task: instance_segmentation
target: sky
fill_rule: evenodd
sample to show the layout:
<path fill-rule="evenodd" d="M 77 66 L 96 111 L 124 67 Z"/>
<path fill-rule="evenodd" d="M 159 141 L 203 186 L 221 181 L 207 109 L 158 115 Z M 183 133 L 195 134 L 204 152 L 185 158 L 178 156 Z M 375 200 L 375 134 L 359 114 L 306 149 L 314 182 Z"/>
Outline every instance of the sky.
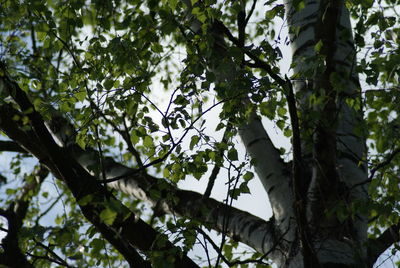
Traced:
<path fill-rule="evenodd" d="M 238 200 L 234 201 L 233 205 L 238 208 L 253 214 L 267 220 L 272 214 L 269 204 L 267 195 L 261 183 L 255 178 L 249 184 L 251 194 L 241 195 Z M 289 151 L 291 146 L 288 138 L 284 137 L 279 129 L 270 121 L 264 118 L 263 123 L 271 139 L 276 147 L 282 147 Z M 222 170 L 218 177 L 211 196 L 219 201 L 223 201 L 226 197 L 227 192 L 226 181 L 228 176 L 226 172 Z M 192 177 L 180 182 L 179 187 L 183 189 L 192 190 L 203 193 L 208 183 L 207 179 L 210 175 L 206 174 L 202 179 L 198 180 Z M 214 108 L 207 116 L 207 121 L 205 125 L 205 131 L 210 135 L 214 136 L 216 140 L 220 140 L 222 135 L 221 131 L 215 133 L 215 128 L 218 123 L 218 115 L 221 108 Z M 280 65 L 282 74 L 287 74 L 288 72 L 291 60 L 291 51 L 289 45 L 281 44 L 280 48 L 282 52 L 283 58 Z M 377 263 L 376 267 L 383 267 L 387 268 L 394 267 L 391 261 L 387 261 L 386 256 L 390 253 L 384 253 Z M 276 21 L 276 28 L 281 34 L 281 40 L 284 40 L 287 35 L 287 30 L 283 21 Z M 237 147 L 239 156 L 243 159 L 246 154 L 245 150 L 238 136 L 235 140 Z M 157 95 L 159 96 L 153 96 L 160 107 L 165 106 L 169 96 Z M 44 183 L 43 187 L 47 189 L 56 196 L 57 192 L 53 182 L 48 180 Z M 58 205 L 44 222 L 50 224 L 54 216 L 57 212 L 61 211 L 62 207 Z M 5 158 L 11 157 L 3 153 L 0 157 L 3 161 L 0 161 L 0 172 L 7 169 Z M 194 250 L 192 254 L 205 256 L 204 252 L 200 246 Z M 258 16 L 262 15 L 266 7 L 260 2 L 258 8 L 259 14 Z M 160 115 L 154 111 L 152 117 L 160 119 Z M 190 140 L 190 136 L 189 139 L 185 139 L 186 147 Z M 254 20 L 257 20 L 257 14 L 256 16 Z M 379 265 L 383 262 L 383 265 Z"/>

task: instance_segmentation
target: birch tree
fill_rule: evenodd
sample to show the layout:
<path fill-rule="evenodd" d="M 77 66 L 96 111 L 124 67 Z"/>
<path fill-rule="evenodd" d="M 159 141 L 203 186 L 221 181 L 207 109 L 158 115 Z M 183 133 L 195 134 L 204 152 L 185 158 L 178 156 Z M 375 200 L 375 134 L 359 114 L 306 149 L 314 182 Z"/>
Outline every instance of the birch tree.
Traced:
<path fill-rule="evenodd" d="M 340 0 L 244 1 L 185 0 L 143 1 L 16 1 L 2 0 L 0 14 L 0 124 L 2 231 L 0 263 L 6 267 L 115 267 L 119 265 L 133 267 L 270 267 L 372 267 L 389 248 L 394 258 L 399 246 L 399 181 L 400 123 L 398 118 L 400 97 L 399 78 L 399 1 L 344 1 Z M 273 209 L 271 218 L 261 218 L 232 206 L 244 195 L 253 194 L 248 184 L 253 180 L 260 180 L 269 200 L 259 200 L 257 205 Z M 204 192 L 179 189 L 179 182 L 198 179 L 208 184 Z M 270 134 L 276 129 L 292 143 L 289 149 L 273 143 Z M 216 182 L 225 182 L 226 199 L 216 199 L 211 197 Z M 292 49 L 290 70 L 281 69 L 284 45 Z M 246 148 L 244 155 L 238 150 L 239 142 Z M 274 129 L 266 129 L 267 120 L 274 125 Z"/>

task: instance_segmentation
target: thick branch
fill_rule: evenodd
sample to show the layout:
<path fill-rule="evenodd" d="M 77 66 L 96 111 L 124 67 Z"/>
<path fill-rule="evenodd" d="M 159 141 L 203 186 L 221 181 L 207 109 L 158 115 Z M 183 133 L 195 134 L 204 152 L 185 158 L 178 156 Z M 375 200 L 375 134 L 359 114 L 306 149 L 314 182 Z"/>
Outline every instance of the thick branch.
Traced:
<path fill-rule="evenodd" d="M 331 76 L 336 72 L 334 58 L 337 48 L 336 42 L 337 38 L 337 34 L 336 30 L 341 12 L 342 1 L 331 1 L 328 0 L 320 2 L 317 24 L 315 24 L 315 41 L 323 47 L 317 52 L 317 56 L 325 60 L 325 68 L 321 68 L 322 72 L 318 69 L 315 70 L 314 79 L 314 92 L 323 92 L 319 98 L 323 98 L 323 104 L 314 108 L 322 114 L 316 123 L 316 132 L 314 138 L 314 157 L 317 162 L 314 175 L 317 185 L 318 195 L 331 203 L 328 197 L 337 198 L 338 184 L 336 153 L 336 135 L 337 109 L 336 98 L 337 92 L 335 87 L 331 81 Z M 328 207 L 321 207 L 320 210 L 331 209 Z M 316 218 L 320 217 L 320 213 L 315 213 Z"/>
<path fill-rule="evenodd" d="M 237 240 L 249 245 L 258 251 L 264 253 L 269 250 L 270 246 L 274 243 L 275 231 L 272 223 L 265 221 L 246 212 L 228 206 L 211 198 L 206 198 L 197 192 L 181 190 L 177 188 L 164 179 L 159 179 L 140 171 L 125 166 L 116 162 L 111 157 L 106 157 L 103 162 L 105 166 L 101 169 L 100 166 L 99 154 L 94 150 L 90 148 L 82 149 L 71 141 L 66 135 L 66 133 L 76 133 L 68 121 L 54 112 L 53 114 L 54 118 L 48 124 L 50 128 L 54 131 L 53 134 L 63 144 L 72 157 L 83 167 L 95 176 L 100 174 L 100 169 L 105 171 L 106 179 L 117 177 L 121 179 L 107 184 L 109 186 L 140 199 L 149 202 L 166 213 L 170 213 L 199 221 L 205 223 L 213 229 L 221 232 L 226 230 L 229 235 Z M 229 215 L 227 228 L 223 230 L 223 219 L 227 212 Z M 59 127 L 52 127 L 52 123 L 56 123 Z M 171 196 L 175 196 L 173 200 L 170 199 Z"/>
<path fill-rule="evenodd" d="M 370 175 L 368 179 L 370 181 L 373 179 L 376 172 L 377 171 L 382 168 L 390 164 L 394 157 L 395 159 L 396 155 L 400 153 L 400 148 L 397 148 L 388 155 L 385 160 L 380 163 L 370 170 Z"/>
<path fill-rule="evenodd" d="M 23 153 L 27 153 L 27 151 L 25 150 L 17 143 L 13 141 L 0 141 L 0 151 L 13 152 Z"/>
<path fill-rule="evenodd" d="M 162 235 L 158 233 L 147 224 L 135 216 L 129 209 L 124 206 L 99 183 L 94 177 L 89 174 L 74 160 L 69 157 L 54 141 L 51 135 L 48 131 L 40 114 L 36 112 L 33 106 L 26 95 L 17 84 L 10 79 L 7 75 L 1 77 L 2 88 L 7 90 L 18 104 L 30 120 L 33 131 L 35 135 L 33 138 L 39 142 L 40 149 L 42 147 L 47 158 L 42 160 L 58 178 L 65 182 L 77 201 L 90 197 L 92 201 L 85 204 L 80 203 L 80 208 L 87 219 L 92 222 L 107 240 L 119 250 L 131 266 L 149 267 L 149 263 L 143 260 L 134 247 L 147 252 L 147 251 L 158 250 L 163 251 L 175 248 L 169 241 L 162 245 L 156 242 Z M 107 202 L 112 202 L 119 205 L 119 209 L 116 217 L 112 224 L 106 223 L 100 217 L 101 212 L 107 209 Z M 198 267 L 188 256 L 180 254 L 178 250 L 171 253 L 176 267 Z M 15 128 L 10 132 L 3 119 L 0 122 L 0 128 L 8 135 L 13 133 Z M 23 145 L 30 142 L 22 139 L 17 141 Z M 42 158 L 42 154 L 34 156 Z M 9 107 L 8 111 L 14 111 Z M 11 118 L 10 114 L 5 115 Z M 2 74 L 6 74 L 4 69 Z"/>
<path fill-rule="evenodd" d="M 289 185 L 289 171 L 284 163 L 281 159 L 279 152 L 274 146 L 263 126 L 255 111 L 254 110 L 249 119 L 246 123 L 239 127 L 239 134 L 251 158 L 256 160 L 257 164 L 255 168 L 258 176 L 269 196 L 275 219 L 280 226 L 284 220 L 287 220 L 282 230 L 288 226 L 291 215 L 293 215 L 292 208 L 293 199 Z M 243 37 L 238 39 L 231 32 L 221 21 L 215 19 L 210 30 L 215 39 L 216 47 L 220 48 L 222 55 L 226 52 L 226 45 L 224 41 L 224 35 L 245 54 L 253 60 L 258 66 L 264 70 L 283 88 L 287 87 L 286 81 L 273 71 L 270 65 L 260 59 L 247 49 L 243 48 Z M 209 67 L 217 77 L 217 81 L 222 81 L 232 84 L 232 80 L 236 75 L 226 78 L 223 71 L 213 68 L 215 59 L 208 59 L 208 63 Z M 194 26 L 202 24 L 193 17 L 191 22 Z M 188 14 L 192 7 L 190 1 L 184 0 L 188 8 Z M 243 100 L 243 105 L 249 105 L 248 100 Z M 242 24 L 241 32 L 246 32 Z M 235 66 L 235 63 L 231 62 L 230 66 Z M 232 68 L 233 73 L 238 70 Z M 224 81 L 226 79 L 230 81 Z"/>
<path fill-rule="evenodd" d="M 351 28 L 349 14 L 344 5 L 344 1 L 304 1 L 305 7 L 298 11 L 293 1 L 285 1 L 286 11 L 293 54 L 293 71 L 297 78 L 293 82 L 298 103 L 302 140 L 303 158 L 307 167 L 314 169 L 307 176 L 312 177 L 312 181 L 308 190 L 308 201 L 307 214 L 312 230 L 317 229 L 319 234 L 312 238 L 316 240 L 321 239 L 321 246 L 315 246 L 320 262 L 320 253 L 324 247 L 329 251 L 329 239 L 336 240 L 342 240 L 342 236 L 351 237 L 357 246 L 357 253 L 364 257 L 362 246 L 365 242 L 367 231 L 367 223 L 365 215 L 358 211 L 354 219 L 350 219 L 344 223 L 339 221 L 334 217 L 327 217 L 326 211 L 337 207 L 337 200 L 343 200 L 350 203 L 354 201 L 359 202 L 366 199 L 368 195 L 365 187 L 360 187 L 350 190 L 353 185 L 366 179 L 366 168 L 360 164 L 360 160 L 365 159 L 365 151 L 364 137 L 355 135 L 362 120 L 362 113 L 361 109 L 349 106 L 346 101 L 346 97 L 360 91 L 357 74 L 349 67 L 354 63 L 355 55 L 354 45 L 351 37 Z M 345 235 L 332 231 L 331 226 L 346 226 Z M 320 102 L 312 103 L 310 96 L 319 98 Z M 308 60 L 312 61 L 320 65 L 304 64 Z M 358 93 L 354 98 L 360 98 Z"/>
<path fill-rule="evenodd" d="M 288 220 L 293 213 L 292 209 L 293 199 L 289 185 L 289 179 L 290 171 L 281 159 L 279 151 L 274 146 L 263 126 L 259 117 L 253 112 L 247 124 L 243 126 L 239 129 L 240 136 L 246 148 L 246 150 L 256 162 L 255 169 L 269 196 L 275 219 L 279 225 L 285 220 Z"/>
<path fill-rule="evenodd" d="M 21 250 L 18 243 L 20 230 L 23 224 L 23 221 L 26 216 L 32 197 L 34 197 L 39 190 L 41 184 L 48 175 L 48 170 L 41 166 L 36 169 L 32 175 L 34 179 L 25 184 L 20 195 L 19 195 L 15 201 L 10 204 L 4 216 L 7 218 L 8 226 L 7 235 L 2 240 L 2 246 L 4 251 L 0 255 L 0 264 L 6 265 L 12 267 L 33 267 L 26 258 L 26 257 Z"/>
<path fill-rule="evenodd" d="M 196 192 L 177 189 L 166 180 L 156 178 L 143 172 L 135 172 L 135 170 L 122 165 L 107 157 L 104 161 L 105 165 L 106 178 L 111 178 L 117 176 L 121 176 L 120 180 L 107 184 L 111 187 L 122 191 L 137 198 L 151 203 L 161 209 L 166 213 L 170 213 L 188 218 L 195 219 L 206 224 L 215 230 L 221 232 L 224 230 L 232 237 L 239 241 L 249 245 L 260 252 L 264 252 L 268 251 L 274 237 L 274 231 L 273 224 L 265 221 L 248 213 L 226 205 L 211 198 L 204 198 L 204 196 Z M 89 170 L 92 167 L 98 165 L 98 155 L 96 151 L 89 149 L 83 150 L 77 146 L 70 145 L 69 149 L 74 157 L 82 166 Z M 224 216 L 229 213 L 227 227 L 223 229 Z M 173 200 L 169 197 L 174 196 Z"/>

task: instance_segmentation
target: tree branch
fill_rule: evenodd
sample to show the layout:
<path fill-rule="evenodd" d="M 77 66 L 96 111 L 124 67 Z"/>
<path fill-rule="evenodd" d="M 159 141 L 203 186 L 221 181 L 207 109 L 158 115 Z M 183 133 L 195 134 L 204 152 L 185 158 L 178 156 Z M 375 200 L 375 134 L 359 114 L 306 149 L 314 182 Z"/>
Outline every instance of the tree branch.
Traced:
<path fill-rule="evenodd" d="M 212 189 L 214 185 L 216 179 L 218 175 L 220 170 L 220 166 L 216 163 L 213 169 L 209 178 L 208 183 L 206 189 L 204 193 L 204 197 L 206 198 L 210 197 Z M 227 143 L 227 134 L 230 130 L 230 125 L 228 121 L 228 125 L 227 125 L 222 138 L 222 143 Z M 219 155 L 222 159 L 225 151 L 222 149 L 219 151 Z"/>
<path fill-rule="evenodd" d="M 266 71 L 271 78 L 273 78 L 277 84 L 284 88 L 286 87 L 286 81 L 275 72 L 272 69 L 270 65 L 266 62 L 262 60 L 251 52 L 249 49 L 243 48 L 241 47 L 241 43 L 237 38 L 233 36 L 229 29 L 220 21 L 219 20 L 215 20 L 215 26 L 219 28 L 228 38 L 234 45 L 241 49 L 243 53 L 245 53 L 248 57 L 254 61 L 254 62 L 253 66 L 256 67 L 260 68 Z"/>
<path fill-rule="evenodd" d="M 54 259 L 49 258 L 50 260 L 51 261 L 63 266 L 67 267 L 68 268 L 73 268 L 49 247 L 51 246 L 47 246 L 39 241 L 37 241 L 34 237 L 33 239 L 37 245 L 41 247 L 47 251 L 47 253 L 51 255 Z M 48 256 L 43 256 L 46 257 Z"/>
<path fill-rule="evenodd" d="M 384 161 L 378 164 L 378 165 L 371 169 L 369 178 L 368 178 L 370 182 L 372 180 L 376 172 L 377 171 L 382 168 L 390 164 L 394 157 L 396 157 L 396 155 L 400 153 L 400 148 L 398 148 L 391 152 L 390 154 Z"/>
<path fill-rule="evenodd" d="M 368 252 L 367 254 L 368 258 L 368 262 L 371 267 L 377 260 L 380 255 L 396 242 L 400 242 L 400 223 L 393 225 L 386 229 L 379 237 L 374 239 L 370 238 L 369 238 L 367 242 L 368 248 Z"/>
<path fill-rule="evenodd" d="M 255 167 L 257 174 L 269 196 L 275 219 L 280 226 L 286 219 L 285 225 L 288 226 L 290 217 L 293 215 L 292 203 L 293 205 L 293 198 L 289 184 L 289 179 L 290 171 L 281 159 L 279 151 L 274 146 L 263 126 L 255 111 L 253 111 L 249 119 L 246 123 L 239 127 L 239 134 L 246 148 L 252 159 L 254 159 L 259 162 Z M 219 42 L 224 41 L 224 35 L 245 54 L 253 60 L 257 65 L 268 73 L 282 89 L 286 89 L 288 85 L 286 81 L 273 71 L 269 64 L 261 60 L 249 50 L 243 47 L 241 41 L 232 35 L 229 29 L 219 20 L 214 20 L 211 29 Z M 191 9 L 190 1 L 185 0 L 185 3 L 188 2 L 188 8 Z M 224 42 L 217 46 L 220 47 L 226 47 Z M 216 73 L 217 77 L 220 75 L 219 80 L 224 76 Z M 283 230 L 287 229 L 282 225 Z M 243 101 L 247 105 L 247 101 Z"/>
<path fill-rule="evenodd" d="M 93 177 L 84 170 L 75 160 L 70 158 L 67 153 L 57 145 L 48 131 L 41 116 L 35 109 L 22 89 L 14 82 L 9 78 L 4 68 L 0 77 L 0 82 L 3 89 L 7 90 L 29 119 L 36 139 L 47 157 L 44 161 L 48 168 L 61 180 L 65 182 L 77 201 L 81 200 L 90 196 L 93 202 L 87 202 L 87 204 L 78 203 L 84 215 L 102 234 L 125 258 L 131 266 L 149 267 L 151 265 L 142 258 L 136 250 L 136 248 L 147 252 L 153 250 L 159 250 L 165 252 L 170 249 L 175 249 L 175 246 L 168 241 L 162 244 L 155 242 L 163 236 L 158 233 L 146 223 L 135 216 L 128 208 L 124 206 Z M 99 216 L 107 207 L 107 202 L 112 202 L 119 207 L 116 217 L 112 224 L 104 222 Z M 192 260 L 185 255 L 182 255 L 178 249 L 172 255 L 175 267 L 198 267 Z M 5 120 L 0 120 L 0 128 L 8 135 L 15 131 L 15 126 L 9 130 L 10 124 L 3 124 Z M 26 142 L 30 147 L 29 140 L 22 139 L 17 141 L 24 146 Z M 0 112 L 0 116 L 7 116 L 11 119 L 10 114 L 4 114 Z M 16 111 L 8 106 L 8 112 Z M 19 129 L 19 134 L 25 132 Z M 41 153 L 35 157 L 42 157 Z"/>
<path fill-rule="evenodd" d="M 274 214 L 275 218 L 279 224 L 286 220 L 286 225 L 289 224 L 288 220 L 293 213 L 292 206 L 294 200 L 291 194 L 291 189 L 289 185 L 289 181 L 290 171 L 285 163 L 281 159 L 279 151 L 274 146 L 255 111 L 253 111 L 247 123 L 239 128 L 239 133 L 248 153 L 250 154 L 251 158 L 256 160 L 255 169 L 268 194 Z"/>
<path fill-rule="evenodd" d="M 19 234 L 28 210 L 29 205 L 32 199 L 39 191 L 41 184 L 48 175 L 48 170 L 41 166 L 36 167 L 32 175 L 35 178 L 27 181 L 17 199 L 11 203 L 6 211 L 3 211 L 2 215 L 6 217 L 8 224 L 7 234 L 2 241 L 3 251 L 0 255 L 0 264 L 6 265 L 12 267 L 33 267 L 33 265 L 29 262 L 19 246 Z"/>
<path fill-rule="evenodd" d="M 17 143 L 13 141 L 0 141 L 0 151 L 14 152 L 21 153 L 26 153 L 28 152 L 24 149 Z"/>
<path fill-rule="evenodd" d="M 254 248 L 260 252 L 265 252 L 268 248 L 274 237 L 274 224 L 263 220 L 246 212 L 240 210 L 226 205 L 211 198 L 206 198 L 201 194 L 193 191 L 181 190 L 169 183 L 168 180 L 156 178 L 142 172 L 132 172 L 135 170 L 117 163 L 111 158 L 105 158 L 106 169 L 106 177 L 120 176 L 124 178 L 108 184 L 108 186 L 122 191 L 127 194 L 148 202 L 162 210 L 163 212 L 201 221 L 217 231 L 222 232 L 223 228 L 224 214 L 229 213 L 230 215 L 226 230 L 228 235 Z M 89 149 L 84 150 L 77 146 L 70 146 L 69 150 L 73 152 L 73 157 L 78 160 L 81 165 L 87 169 L 96 164 L 97 153 L 93 150 Z M 174 196 L 173 201 L 167 196 Z M 150 193 L 158 193 L 156 197 Z M 135 174 L 125 176 L 124 174 Z"/>
<path fill-rule="evenodd" d="M 396 149 L 389 154 L 385 160 L 378 164 L 373 168 L 370 170 L 370 174 L 366 180 L 360 182 L 353 185 L 352 185 L 351 189 L 353 189 L 359 186 L 364 185 L 371 182 L 374 177 L 376 172 L 380 169 L 390 164 L 394 157 L 395 159 L 396 155 L 400 153 L 400 148 L 399 148 L 397 149 Z"/>
<path fill-rule="evenodd" d="M 279 152 L 274 146 L 263 126 L 255 111 L 253 110 L 246 122 L 239 126 L 239 134 L 245 146 L 247 151 L 255 162 L 255 170 L 265 189 L 268 194 L 274 217 L 280 233 L 285 232 L 285 237 L 284 241 L 294 239 L 295 231 L 295 226 L 289 223 L 293 217 L 293 197 L 290 185 L 290 171 L 282 160 Z M 242 35 L 239 39 L 233 36 L 227 27 L 223 23 L 215 18 L 209 28 L 214 39 L 214 53 L 221 57 L 225 54 L 225 58 L 232 62 L 228 66 L 235 66 L 235 64 L 226 54 L 226 45 L 224 41 L 224 36 L 227 36 L 232 43 L 242 51 L 243 55 L 246 55 L 252 59 L 258 67 L 266 71 L 269 76 L 284 90 L 288 86 L 286 81 L 273 71 L 270 65 L 263 61 L 257 56 L 253 54 L 251 50 L 243 46 L 244 29 L 241 25 Z M 214 58 L 208 58 L 207 61 L 208 66 L 217 77 L 217 82 L 224 82 L 230 84 L 238 79 L 239 71 L 234 67 L 230 71 L 238 73 L 227 76 L 224 70 L 219 70 L 218 61 L 216 62 Z M 251 105 L 247 98 L 243 98 L 242 105 L 246 106 Z M 192 21 L 193 24 L 201 25 L 201 22 Z M 240 87 L 234 89 L 240 92 Z M 281 242 L 279 246 L 283 246 L 284 242 Z M 273 244 L 269 244 L 269 248 L 273 247 Z M 226 68 L 224 65 L 220 68 Z M 189 9 L 192 6 L 188 5 Z"/>
<path fill-rule="evenodd" d="M 118 177 L 122 178 L 106 185 L 122 191 L 127 194 L 148 202 L 160 209 L 164 212 L 182 216 L 191 219 L 195 219 L 208 224 L 212 229 L 223 232 L 223 216 L 228 212 L 230 215 L 226 230 L 230 236 L 254 248 L 260 252 L 265 253 L 274 242 L 274 238 L 276 234 L 274 223 L 265 221 L 246 212 L 228 206 L 211 198 L 205 198 L 197 192 L 181 190 L 170 184 L 168 180 L 156 178 L 143 172 L 125 166 L 115 161 L 109 157 L 105 157 L 104 162 L 104 167 L 106 178 L 113 178 Z M 68 121 L 53 111 L 53 118 L 48 124 L 52 130 L 64 131 L 65 133 L 53 133 L 55 137 L 64 137 L 64 145 L 67 152 L 83 167 L 93 175 L 96 175 L 96 171 L 92 169 L 100 164 L 98 153 L 94 150 L 88 147 L 84 150 L 74 143 L 71 138 L 66 137 L 66 133 L 70 133 L 75 133 Z M 281 187 L 283 181 L 278 181 L 276 187 Z M 58 128 L 52 127 L 52 123 L 56 123 L 59 127 Z M 174 201 L 166 197 L 175 196 Z M 150 193 L 156 192 L 158 197 Z"/>

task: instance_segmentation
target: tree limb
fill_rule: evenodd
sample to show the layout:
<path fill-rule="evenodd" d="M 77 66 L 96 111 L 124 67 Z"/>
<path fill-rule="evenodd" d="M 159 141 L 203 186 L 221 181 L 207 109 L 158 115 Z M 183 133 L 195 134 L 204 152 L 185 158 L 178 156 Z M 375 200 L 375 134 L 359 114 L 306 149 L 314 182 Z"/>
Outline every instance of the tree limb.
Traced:
<path fill-rule="evenodd" d="M 220 166 L 216 163 L 214 167 L 208 180 L 208 183 L 206 189 L 203 196 L 207 198 L 210 197 L 212 189 L 214 185 L 216 179 L 218 175 L 220 170 Z M 227 134 L 230 130 L 230 125 L 228 122 L 228 125 L 227 125 L 222 138 L 222 143 L 226 143 L 228 141 L 227 138 Z M 221 158 L 222 158 L 224 154 L 224 150 L 222 148 L 218 153 Z"/>
<path fill-rule="evenodd" d="M 280 226 L 286 219 L 285 226 L 282 225 L 281 231 L 286 229 L 289 224 L 289 220 L 293 213 L 292 205 L 293 201 L 292 191 L 289 185 L 289 179 L 290 171 L 281 159 L 279 151 L 274 146 L 263 126 L 255 111 L 253 111 L 246 123 L 239 127 L 239 134 L 251 158 L 257 161 L 255 168 L 258 176 L 268 194 L 276 221 Z M 261 68 L 267 72 L 282 89 L 287 88 L 287 81 L 274 72 L 269 64 L 263 61 L 249 50 L 243 47 L 243 41 L 236 38 L 226 26 L 221 21 L 214 19 L 211 30 L 217 42 L 223 42 L 217 46 L 223 48 L 222 54 L 226 51 L 226 46 L 224 42 L 224 35 L 237 47 L 245 54 L 249 57 Z M 183 0 L 186 4 L 189 10 L 192 9 L 191 2 L 187 0 Z M 219 75 L 217 70 L 213 72 L 219 77 L 218 80 L 222 81 L 224 75 Z M 201 23 L 195 19 L 192 23 L 197 24 Z M 212 67 L 212 58 L 209 63 Z M 246 30 L 242 27 L 242 33 Z M 243 101 L 247 106 L 247 100 Z"/>
<path fill-rule="evenodd" d="M 48 175 L 48 170 L 42 166 L 38 166 L 31 175 L 35 178 L 27 182 L 24 186 L 19 196 L 11 203 L 6 211 L 3 211 L 2 215 L 7 219 L 8 225 L 7 235 L 2 240 L 2 246 L 4 251 L 0 254 L 0 264 L 12 267 L 34 267 L 27 259 L 19 246 L 19 234 L 28 210 L 29 205 L 32 199 L 38 192 L 41 184 Z"/>
<path fill-rule="evenodd" d="M 107 180 L 109 178 L 121 177 L 121 179 L 107 184 L 109 186 L 122 191 L 127 194 L 148 202 L 162 210 L 163 212 L 182 216 L 190 219 L 194 219 L 206 223 L 213 229 L 221 232 L 224 231 L 223 226 L 223 215 L 226 215 L 227 210 L 230 215 L 226 230 L 228 234 L 235 239 L 249 245 L 259 252 L 264 253 L 269 250 L 270 246 L 274 243 L 274 238 L 276 234 L 274 223 L 265 221 L 248 213 L 226 205 L 211 198 L 205 198 L 199 193 L 191 191 L 181 190 L 170 184 L 168 180 L 156 178 L 143 172 L 125 166 L 115 161 L 109 157 L 105 157 L 104 162 L 104 169 Z M 93 175 L 99 174 L 99 171 L 92 169 L 100 164 L 98 153 L 95 150 L 88 147 L 84 150 L 74 143 L 67 136 L 63 145 L 71 156 L 83 167 Z M 75 133 L 71 124 L 64 118 L 53 111 L 53 118 L 48 124 L 53 131 L 63 131 L 67 133 Z M 51 133 L 56 137 L 65 137 L 65 133 L 56 133 Z M 53 122 L 63 126 L 57 128 L 51 126 Z M 175 196 L 173 201 L 167 196 Z M 282 181 L 276 186 L 281 188 Z M 157 197 L 151 193 L 157 192 Z"/>
<path fill-rule="evenodd" d="M 33 137 L 39 144 L 41 151 L 36 157 L 42 157 L 42 152 L 48 157 L 42 160 L 52 172 L 61 180 L 65 182 L 77 201 L 91 196 L 93 201 L 86 204 L 78 203 L 84 215 L 102 234 L 125 258 L 132 266 L 148 267 L 151 265 L 140 256 L 135 247 L 147 252 L 153 250 L 158 250 L 163 251 L 176 248 L 171 243 L 167 241 L 161 245 L 155 242 L 163 236 L 158 233 L 146 223 L 135 216 L 128 208 L 124 206 L 93 177 L 78 164 L 75 160 L 70 158 L 66 152 L 56 144 L 51 135 L 48 131 L 41 116 L 35 109 L 25 93 L 18 85 L 9 78 L 4 68 L 0 77 L 1 89 L 6 89 L 30 120 L 31 126 L 35 136 Z M 107 202 L 113 202 L 119 205 L 119 210 L 112 224 L 104 222 L 99 216 L 103 210 L 107 209 Z M 178 250 L 171 254 L 174 259 L 176 267 L 198 267 L 192 260 L 185 255 L 182 255 Z M 16 128 L 7 129 L 10 124 L 4 124 L 4 118 L 0 119 L 0 127 L 7 135 L 11 136 Z M 17 140 L 21 144 L 29 144 L 29 140 Z M 9 114 L 5 114 L 0 111 L 0 116 L 11 118 Z M 12 107 L 6 106 L 8 112 L 16 111 Z M 20 134 L 25 132 L 19 129 Z"/>
<path fill-rule="evenodd" d="M 239 133 L 249 155 L 256 160 L 255 169 L 269 196 L 275 219 L 279 225 L 284 221 L 289 219 L 291 214 L 293 216 L 292 205 L 294 200 L 291 194 L 291 189 L 289 185 L 289 179 L 290 171 L 281 159 L 279 151 L 274 146 L 263 126 L 261 121 L 254 110 L 247 123 L 239 128 Z M 287 220 L 286 225 L 290 224 Z"/>
<path fill-rule="evenodd" d="M 17 143 L 13 141 L 0 141 L 0 151 L 15 152 L 22 153 L 26 153 L 28 152 L 24 149 Z"/>
<path fill-rule="evenodd" d="M 380 255 L 396 242 L 400 242 L 400 223 L 391 226 L 384 231 L 379 237 L 374 239 L 370 238 L 369 238 L 367 242 L 368 248 L 368 262 L 371 267 L 372 267 L 375 262 L 376 262 Z"/>

